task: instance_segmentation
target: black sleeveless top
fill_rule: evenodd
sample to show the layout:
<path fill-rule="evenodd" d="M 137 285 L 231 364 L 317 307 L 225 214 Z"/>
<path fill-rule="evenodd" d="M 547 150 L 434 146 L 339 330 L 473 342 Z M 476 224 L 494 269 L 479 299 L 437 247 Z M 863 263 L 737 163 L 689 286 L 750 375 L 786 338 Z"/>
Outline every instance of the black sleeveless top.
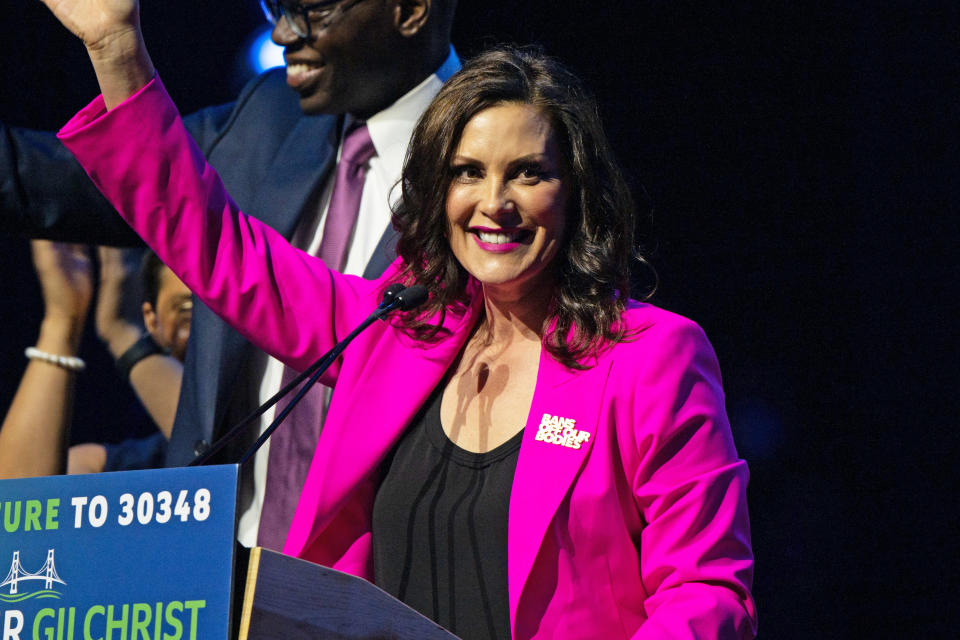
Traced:
<path fill-rule="evenodd" d="M 372 527 L 375 584 L 465 640 L 510 638 L 507 586 L 507 518 L 510 493 L 522 438 L 522 431 L 496 449 L 480 454 L 466 451 L 453 443 L 444 433 L 439 416 L 443 386 L 441 382 L 383 465 L 383 478 L 375 498 Z"/>

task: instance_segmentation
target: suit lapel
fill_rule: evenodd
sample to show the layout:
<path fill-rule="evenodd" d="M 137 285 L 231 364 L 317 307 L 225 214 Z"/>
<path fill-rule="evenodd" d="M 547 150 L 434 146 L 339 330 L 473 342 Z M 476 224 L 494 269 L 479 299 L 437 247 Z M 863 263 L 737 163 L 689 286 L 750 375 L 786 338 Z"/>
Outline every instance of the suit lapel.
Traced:
<path fill-rule="evenodd" d="M 257 190 L 251 209 L 247 211 L 272 227 L 289 239 L 292 235 L 301 216 L 309 207 L 317 207 L 316 200 L 335 159 L 338 130 L 336 119 L 329 117 L 301 117 L 280 146 L 266 170 L 270 178 L 264 181 Z"/>
<path fill-rule="evenodd" d="M 363 273 L 363 277 L 367 279 L 377 279 L 396 258 L 396 246 L 399 236 L 399 234 L 390 223 L 386 228 L 377 245 Z"/>
<path fill-rule="evenodd" d="M 544 350 L 541 356 L 537 385 L 524 434 L 510 498 L 508 526 L 508 589 L 512 629 L 515 625 L 517 606 L 553 517 L 569 492 L 592 448 L 597 435 L 601 403 L 610 363 L 604 360 L 586 371 L 569 369 L 557 361 Z"/>

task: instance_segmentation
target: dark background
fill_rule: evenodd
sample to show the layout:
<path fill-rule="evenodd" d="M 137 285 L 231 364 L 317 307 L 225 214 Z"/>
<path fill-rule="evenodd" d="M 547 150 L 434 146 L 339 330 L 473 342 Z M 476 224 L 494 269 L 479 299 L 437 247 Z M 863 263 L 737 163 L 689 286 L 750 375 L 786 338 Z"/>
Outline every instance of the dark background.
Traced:
<path fill-rule="evenodd" d="M 461 2 L 454 40 L 462 57 L 494 42 L 539 43 L 575 68 L 597 93 L 611 139 L 657 227 L 652 257 L 662 279 L 655 302 L 699 321 L 712 339 L 724 370 L 727 404 L 739 450 L 751 465 L 750 504 L 757 564 L 755 586 L 762 638 L 955 637 L 957 498 L 956 339 L 957 154 L 960 13 L 956 2 L 807 3 L 600 2 L 534 0 L 521 3 Z M 143 22 L 154 61 L 182 112 L 232 99 L 245 78 L 237 51 L 262 20 L 255 2 L 144 1 Z M 0 9 L 0 117 L 9 124 L 55 129 L 97 93 L 83 50 L 35 1 L 12 0 Z M 0 363 L 0 409 L 8 404 L 25 363 L 21 350 L 34 342 L 41 309 L 25 240 L 0 235 Z M 89 335 L 81 352 L 93 370 L 79 376 L 75 437 L 115 437 L 140 419 L 135 399 L 116 394 L 122 385 L 102 347 Z"/>

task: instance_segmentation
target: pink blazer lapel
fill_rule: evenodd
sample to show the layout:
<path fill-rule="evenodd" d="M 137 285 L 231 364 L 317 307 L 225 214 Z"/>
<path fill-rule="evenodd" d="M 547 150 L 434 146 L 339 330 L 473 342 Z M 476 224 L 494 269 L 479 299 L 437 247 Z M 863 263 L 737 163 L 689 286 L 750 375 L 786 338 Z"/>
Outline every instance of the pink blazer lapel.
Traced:
<path fill-rule="evenodd" d="M 541 356 L 537 385 L 524 434 L 510 497 L 508 528 L 508 585 L 511 627 L 515 628 L 517 605 L 551 521 L 576 479 L 596 439 L 602 398 L 610 366 L 605 360 L 588 370 L 574 370 L 566 368 L 544 351 Z"/>
<path fill-rule="evenodd" d="M 362 485 L 393 446 L 449 368 L 465 342 L 477 317 L 478 303 L 460 313 L 448 313 L 443 324 L 452 334 L 439 343 L 426 346 L 404 335 L 399 335 L 394 339 L 376 341 L 369 352 L 359 357 L 354 356 L 349 367 L 345 364 L 334 392 L 338 399 L 331 403 L 322 434 L 301 495 L 284 551 L 292 555 L 300 554 L 339 512 L 353 490 Z"/>

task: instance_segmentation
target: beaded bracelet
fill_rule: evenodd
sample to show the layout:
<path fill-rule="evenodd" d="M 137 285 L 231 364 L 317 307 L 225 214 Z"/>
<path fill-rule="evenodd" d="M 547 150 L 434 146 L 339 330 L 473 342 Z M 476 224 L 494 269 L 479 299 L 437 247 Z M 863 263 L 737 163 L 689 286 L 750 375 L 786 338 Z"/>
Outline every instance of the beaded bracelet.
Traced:
<path fill-rule="evenodd" d="M 29 347 L 25 349 L 25 355 L 28 359 L 46 362 L 60 367 L 69 371 L 78 372 L 83 371 L 86 366 L 85 362 L 79 357 L 53 354 L 40 350 L 35 347 Z"/>

